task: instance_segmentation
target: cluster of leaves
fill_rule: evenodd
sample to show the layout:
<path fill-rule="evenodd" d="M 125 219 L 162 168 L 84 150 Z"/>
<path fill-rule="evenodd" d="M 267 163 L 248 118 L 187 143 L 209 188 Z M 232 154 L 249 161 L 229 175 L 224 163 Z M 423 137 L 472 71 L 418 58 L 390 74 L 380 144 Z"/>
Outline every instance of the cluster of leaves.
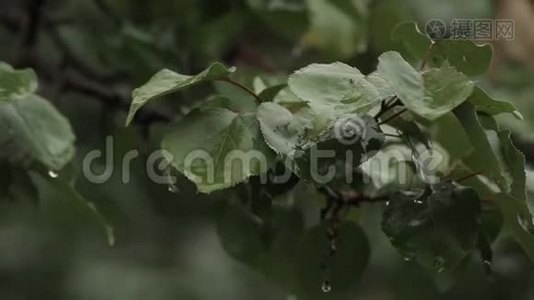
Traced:
<path fill-rule="evenodd" d="M 36 202 L 39 198 L 40 189 L 52 189 L 66 201 L 74 201 L 74 208 L 96 220 L 103 225 L 107 235 L 109 244 L 113 244 L 114 238 L 112 228 L 108 225 L 92 203 L 85 200 L 74 188 L 75 180 L 69 170 L 71 161 L 75 153 L 75 136 L 68 120 L 58 112 L 50 102 L 42 98 L 35 93 L 38 87 L 36 74 L 30 69 L 16 70 L 4 63 L 0 63 L 0 129 L 2 133 L 0 137 L 0 200 L 5 201 Z"/>
<path fill-rule="evenodd" d="M 238 185 L 248 187 L 252 193 L 230 205 L 220 229 L 223 243 L 231 254 L 268 273 L 273 272 L 298 293 L 307 293 L 310 281 L 320 286 L 320 275 L 304 278 L 319 268 L 299 270 L 300 246 L 309 254 L 328 246 L 327 239 L 318 237 L 319 225 L 304 224 L 282 212 L 290 202 L 279 200 L 288 196 L 297 197 L 291 188 L 280 189 L 279 184 L 253 184 L 255 180 L 281 166 L 288 169 L 310 189 L 324 188 L 354 193 L 364 196 L 336 199 L 344 204 L 388 199 L 382 222 L 384 232 L 403 256 L 439 271 L 456 267 L 479 249 L 486 263 L 491 264 L 491 245 L 500 231 L 511 234 L 534 259 L 532 214 L 528 210 L 525 183 L 525 159 L 510 141 L 510 132 L 500 129 L 493 116 L 507 112 L 521 118 L 513 105 L 492 98 L 472 79 L 487 72 L 493 51 L 489 45 L 481 46 L 467 40 L 432 40 L 420 32 L 413 22 L 398 25 L 391 37 L 400 44 L 400 52 L 386 52 L 380 56 L 377 71 L 367 75 L 344 63 L 313 64 L 295 72 L 285 80 L 257 77 L 250 88 L 232 79 L 236 70 L 216 63 L 196 76 L 182 75 L 169 70 L 161 70 L 147 83 L 133 92 L 133 100 L 127 123 L 131 122 L 136 112 L 149 101 L 204 83 L 215 82 L 217 93 L 201 103 L 190 113 L 169 126 L 161 144 L 170 163 L 194 183 L 200 192 L 209 193 Z M 339 264 L 333 263 L 332 273 L 339 268 L 344 275 L 330 275 L 339 291 L 349 287 L 361 273 L 368 257 L 368 244 L 357 224 L 349 222 L 341 227 L 340 256 L 349 255 Z M 397 177 L 384 184 L 370 166 L 392 153 L 406 153 L 406 160 L 393 162 L 393 168 L 406 164 L 413 180 L 408 183 Z M 252 151 L 261 154 L 266 163 L 254 159 L 244 168 L 228 168 L 224 159 L 236 151 L 244 156 Z M 423 159 L 423 151 L 446 156 L 439 166 L 428 166 Z M 327 182 L 319 182 L 316 176 L 341 165 L 344 171 Z M 336 151 L 334 156 L 321 159 L 315 166 L 311 164 L 314 149 Z M 188 154 L 200 149 L 212 159 L 212 163 L 202 160 L 187 163 Z M 292 270 L 290 278 L 285 277 L 272 267 L 281 265 Z M 347 173 L 359 179 L 368 175 L 372 182 L 346 180 Z M 349 161 L 345 155 L 350 150 L 354 158 Z M 233 88 L 220 88 L 223 83 Z"/>

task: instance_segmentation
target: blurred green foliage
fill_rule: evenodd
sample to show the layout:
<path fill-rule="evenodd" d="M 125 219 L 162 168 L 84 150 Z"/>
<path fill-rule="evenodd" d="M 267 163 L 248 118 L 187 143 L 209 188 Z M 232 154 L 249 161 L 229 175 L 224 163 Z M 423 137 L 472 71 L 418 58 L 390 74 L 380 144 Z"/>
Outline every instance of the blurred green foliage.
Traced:
<path fill-rule="evenodd" d="M 178 184 L 179 193 L 170 192 L 167 186 L 154 184 L 146 177 L 145 164 L 148 154 L 159 147 L 163 124 L 168 116 L 185 114 L 214 89 L 242 98 L 248 97 L 232 87 L 206 86 L 169 96 L 176 101 L 162 101 L 149 107 L 138 115 L 133 128 L 124 128 L 131 91 L 164 67 L 185 74 L 196 74 L 215 60 L 240 67 L 241 81 L 253 87 L 253 77 L 245 74 L 259 73 L 272 84 L 292 71 L 313 62 L 343 61 L 369 72 L 376 68 L 379 53 L 390 50 L 403 51 L 403 45 L 391 39 L 391 32 L 400 21 L 415 20 L 423 26 L 428 19 L 491 18 L 497 14 L 497 1 L 379 0 L 219 0 L 158 0 L 150 1 L 128 0 L 0 0 L 0 45 L 0 59 L 18 68 L 32 67 L 39 77 L 39 94 L 48 99 L 69 119 L 76 137 L 76 157 L 62 178 L 77 178 L 75 188 L 96 206 L 115 228 L 116 245 L 110 249 L 94 221 L 95 215 L 88 213 L 38 175 L 28 179 L 19 174 L 13 177 L 20 181 L 29 180 L 40 189 L 16 189 L 17 201 L 6 200 L 0 191 L 0 299 L 270 299 L 293 299 L 284 288 L 283 263 L 273 264 L 273 272 L 278 280 L 271 280 L 232 259 L 227 245 L 219 239 L 217 225 L 226 213 L 237 213 L 228 207 L 235 192 L 218 192 L 210 198 L 197 194 L 192 184 L 183 177 Z M 480 266 L 480 257 L 471 257 L 454 273 L 433 274 L 414 264 L 405 262 L 380 230 L 381 208 L 365 205 L 353 218 L 363 225 L 370 240 L 370 265 L 361 282 L 354 287 L 352 296 L 338 299 L 532 299 L 534 295 L 534 269 L 520 248 L 506 236 L 500 236 L 494 249 L 493 275 L 488 276 Z M 501 123 L 511 128 L 518 143 L 533 164 L 534 121 L 532 69 L 525 65 L 505 61 L 496 75 L 479 79 L 492 94 L 513 102 L 526 119 L 523 123 L 506 116 Z M 124 185 L 122 175 L 117 171 L 105 184 L 92 184 L 81 176 L 82 159 L 90 150 L 105 149 L 107 135 L 114 136 L 114 167 L 120 171 L 123 155 L 134 148 L 142 154 L 133 161 L 130 182 Z M 299 190 L 279 208 L 282 221 L 291 222 L 291 212 L 297 209 L 308 223 L 323 204 L 321 199 L 305 190 Z M 249 257 L 263 247 L 259 241 L 250 249 L 237 249 L 239 255 Z M 305 262 L 301 272 L 313 273 Z M 8 182 L 1 173 L 2 183 Z M 301 202 L 307 200 L 306 210 Z"/>

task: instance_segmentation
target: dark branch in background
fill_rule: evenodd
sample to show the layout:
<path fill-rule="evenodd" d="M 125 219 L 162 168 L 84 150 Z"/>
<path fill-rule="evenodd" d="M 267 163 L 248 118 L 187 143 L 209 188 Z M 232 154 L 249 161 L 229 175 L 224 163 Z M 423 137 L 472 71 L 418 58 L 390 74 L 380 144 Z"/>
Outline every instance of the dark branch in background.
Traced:
<path fill-rule="evenodd" d="M 129 94 L 123 93 L 112 86 L 120 79 L 127 78 L 125 74 L 109 75 L 97 73 L 77 57 L 67 43 L 62 39 L 56 26 L 61 24 L 45 16 L 42 11 L 45 0 L 28 0 L 25 13 L 12 8 L 0 11 L 0 24 L 12 32 L 21 36 L 22 40 L 14 64 L 16 68 L 31 67 L 36 71 L 40 78 L 59 85 L 62 91 L 81 93 L 92 97 L 113 109 L 128 111 L 131 100 Z M 60 65 L 56 65 L 35 50 L 39 34 L 44 27 L 64 57 Z M 137 114 L 135 122 L 142 124 L 149 124 L 153 122 L 169 122 L 176 115 L 171 111 L 150 107 L 145 107 Z"/>
<path fill-rule="evenodd" d="M 42 20 L 42 9 L 45 3 L 45 0 L 27 0 L 27 6 L 28 14 L 23 35 L 23 45 L 28 48 L 33 48 L 36 44 L 39 32 L 41 20 Z"/>
<path fill-rule="evenodd" d="M 113 22 L 115 26 L 120 27 L 121 27 L 123 22 L 120 16 L 115 13 L 104 0 L 93 0 L 98 9 L 103 13 Z"/>
<path fill-rule="evenodd" d="M 114 83 L 122 79 L 123 80 L 128 78 L 128 74 L 106 74 L 102 72 L 98 72 L 88 65 L 76 55 L 71 47 L 63 39 L 58 29 L 52 20 L 47 19 L 45 23 L 46 28 L 49 35 L 54 43 L 59 49 L 64 57 L 67 65 L 72 65 L 74 68 L 87 76 L 97 80 L 103 83 L 109 84 L 110 82 Z"/>
<path fill-rule="evenodd" d="M 8 30 L 14 32 L 18 31 L 21 23 L 22 22 L 19 17 L 13 14 L 8 10 L 0 10 L 0 25 L 1 25 Z"/>

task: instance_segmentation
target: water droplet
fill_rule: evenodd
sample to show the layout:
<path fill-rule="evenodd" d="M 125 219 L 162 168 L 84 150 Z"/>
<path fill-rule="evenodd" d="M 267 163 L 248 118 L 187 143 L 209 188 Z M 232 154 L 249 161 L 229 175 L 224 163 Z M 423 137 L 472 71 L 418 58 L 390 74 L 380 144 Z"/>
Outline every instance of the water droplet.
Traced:
<path fill-rule="evenodd" d="M 526 231 L 531 234 L 534 234 L 534 226 L 533 222 L 531 218 L 521 214 L 517 216 L 517 219 L 520 226 Z"/>
<path fill-rule="evenodd" d="M 436 257 L 433 263 L 433 266 L 436 270 L 439 273 L 443 272 L 445 268 L 444 265 L 445 265 L 445 261 L 443 257 L 437 256 L 439 257 Z"/>
<path fill-rule="evenodd" d="M 324 293 L 329 293 L 332 289 L 331 284 L 330 286 L 329 280 L 328 282 L 327 280 L 323 282 L 321 289 L 323 292 Z"/>
<path fill-rule="evenodd" d="M 409 222 L 409 226 L 413 227 L 417 227 L 422 225 L 423 223 L 424 225 L 424 221 L 423 220 L 415 219 L 414 220 L 410 220 Z"/>
<path fill-rule="evenodd" d="M 176 185 L 170 184 L 168 186 L 168 191 L 172 193 L 179 193 L 180 191 L 180 190 Z"/>
<path fill-rule="evenodd" d="M 401 191 L 401 195 L 402 194 L 407 197 L 413 199 L 418 199 L 422 197 L 424 195 L 425 191 L 424 189 L 420 189 L 416 190 L 411 190 Z"/>
<path fill-rule="evenodd" d="M 421 205 L 425 204 L 424 203 L 423 201 L 419 200 L 414 200 L 414 204 Z"/>
<path fill-rule="evenodd" d="M 48 172 L 48 176 L 52 178 L 54 178 L 54 179 L 59 177 L 59 174 L 56 172 L 52 170 L 49 170 Z"/>
<path fill-rule="evenodd" d="M 404 261 L 407 262 L 413 261 L 412 260 L 412 258 L 410 257 L 404 257 Z"/>
<path fill-rule="evenodd" d="M 492 261 L 488 260 L 484 260 L 483 262 L 484 266 L 484 269 L 487 275 L 491 275 L 493 271 L 492 270 Z"/>
<path fill-rule="evenodd" d="M 388 206 L 390 205 L 390 201 L 388 201 L 385 203 L 387 207 Z"/>

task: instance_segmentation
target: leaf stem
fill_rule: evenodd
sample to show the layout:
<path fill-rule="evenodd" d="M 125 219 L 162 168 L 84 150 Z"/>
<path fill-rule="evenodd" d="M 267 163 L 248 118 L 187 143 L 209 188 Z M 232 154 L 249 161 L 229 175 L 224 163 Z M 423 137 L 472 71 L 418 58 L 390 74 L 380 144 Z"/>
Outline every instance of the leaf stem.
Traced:
<path fill-rule="evenodd" d="M 382 125 L 383 125 L 394 119 L 407 111 L 407 109 L 402 109 L 402 110 L 396 113 L 390 117 L 383 121 L 378 124 L 379 126 Z"/>
<path fill-rule="evenodd" d="M 393 97 L 391 101 L 387 102 L 384 101 L 381 106 L 381 109 L 374 118 L 377 123 L 380 118 L 381 117 L 390 110 L 395 107 L 398 106 L 402 105 L 402 103 L 398 97 L 396 96 L 394 97 Z"/>
<path fill-rule="evenodd" d="M 420 70 L 421 71 L 423 71 L 425 68 L 427 64 L 428 59 L 433 48 L 435 44 L 435 42 L 431 41 L 431 43 L 427 50 L 423 59 L 421 63 Z"/>
<path fill-rule="evenodd" d="M 259 104 L 263 103 L 263 100 L 255 93 L 247 87 L 240 83 L 228 77 L 220 79 L 220 81 L 222 81 L 227 82 L 241 89 L 255 98 L 255 99 L 258 103 Z"/>
<path fill-rule="evenodd" d="M 483 172 L 475 172 L 477 173 L 470 174 L 461 178 L 454 180 L 454 182 L 460 183 L 462 182 L 470 179 L 477 176 L 482 175 L 485 173 Z"/>

